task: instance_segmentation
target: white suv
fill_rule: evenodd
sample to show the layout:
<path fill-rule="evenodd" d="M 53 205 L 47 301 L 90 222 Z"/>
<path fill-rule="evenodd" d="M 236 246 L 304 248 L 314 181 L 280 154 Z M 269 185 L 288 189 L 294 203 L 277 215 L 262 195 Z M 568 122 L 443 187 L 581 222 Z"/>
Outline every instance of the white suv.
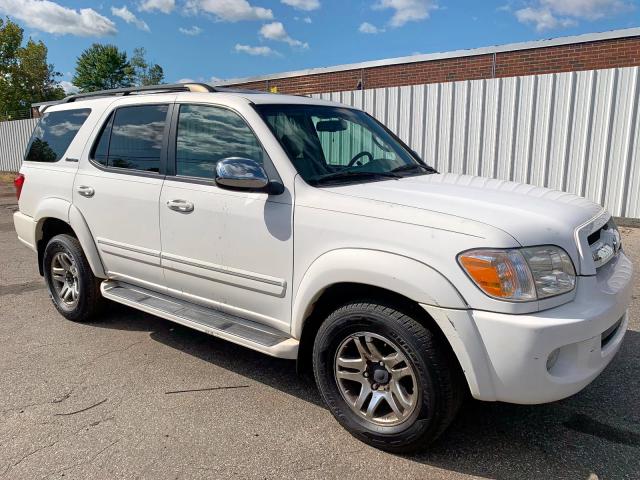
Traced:
<path fill-rule="evenodd" d="M 633 267 L 621 248 L 620 235 L 610 215 L 596 204 L 573 195 L 522 184 L 456 174 L 438 174 L 385 127 L 361 110 L 309 98 L 214 88 L 201 84 L 179 84 L 72 96 L 47 108 L 33 135 L 16 185 L 20 206 L 13 219 L 19 239 L 36 253 L 55 308 L 70 321 L 91 321 L 110 299 L 276 357 L 292 359 L 313 370 L 319 391 L 337 420 L 357 438 L 388 451 L 407 452 L 426 446 L 451 423 L 467 391 L 476 399 L 530 404 L 555 401 L 579 392 L 603 370 L 619 349 L 626 329 Z"/>

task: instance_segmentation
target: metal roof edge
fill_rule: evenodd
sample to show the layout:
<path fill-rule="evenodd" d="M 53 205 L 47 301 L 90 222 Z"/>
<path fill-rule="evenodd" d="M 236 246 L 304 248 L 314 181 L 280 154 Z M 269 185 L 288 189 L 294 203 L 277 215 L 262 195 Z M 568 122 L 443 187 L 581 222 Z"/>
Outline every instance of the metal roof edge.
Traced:
<path fill-rule="evenodd" d="M 326 67 L 321 67 L 249 77 L 231 79 L 210 83 L 215 86 L 220 86 L 279 79 L 363 69 L 394 65 L 406 63 L 413 63 L 474 56 L 558 46 L 640 36 L 640 27 L 623 29 L 540 40 L 523 42 L 476 48 L 407 56 Z"/>

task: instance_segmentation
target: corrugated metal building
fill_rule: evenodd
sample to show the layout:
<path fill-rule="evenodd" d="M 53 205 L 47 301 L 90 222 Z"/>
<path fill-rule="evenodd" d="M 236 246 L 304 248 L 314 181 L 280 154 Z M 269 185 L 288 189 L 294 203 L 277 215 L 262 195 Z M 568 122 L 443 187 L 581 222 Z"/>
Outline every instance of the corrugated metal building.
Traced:
<path fill-rule="evenodd" d="M 640 67 L 625 68 L 420 85 L 318 94 L 313 96 L 356 106 L 365 110 L 386 124 L 429 163 L 440 171 L 472 174 L 538 185 L 579 194 L 604 205 L 617 216 L 640 217 L 640 116 L 638 110 Z"/>
<path fill-rule="evenodd" d="M 32 132 L 37 123 L 37 119 L 28 119 L 24 120 L 20 120 L 0 122 L 0 172 L 17 172 L 20 168 L 25 150 Z"/>

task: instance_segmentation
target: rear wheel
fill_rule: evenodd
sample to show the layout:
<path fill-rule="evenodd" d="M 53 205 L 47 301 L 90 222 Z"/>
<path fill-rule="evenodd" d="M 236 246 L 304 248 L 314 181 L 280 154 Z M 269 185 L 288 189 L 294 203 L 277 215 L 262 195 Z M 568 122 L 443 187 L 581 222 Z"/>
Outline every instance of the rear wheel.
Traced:
<path fill-rule="evenodd" d="M 320 327 L 314 345 L 314 373 L 319 390 L 329 408 L 339 422 L 355 437 L 377 448 L 398 453 L 413 452 L 425 448 L 441 434 L 454 418 L 463 398 L 464 386 L 459 369 L 449 349 L 445 348 L 437 335 L 399 307 L 370 301 L 348 303 L 334 311 Z"/>
<path fill-rule="evenodd" d="M 77 239 L 69 234 L 63 234 L 53 237 L 47 244 L 43 257 L 43 270 L 50 296 L 57 310 L 67 319 L 80 322 L 90 321 L 98 314 L 104 302 L 100 292 L 100 280 L 95 277 Z"/>

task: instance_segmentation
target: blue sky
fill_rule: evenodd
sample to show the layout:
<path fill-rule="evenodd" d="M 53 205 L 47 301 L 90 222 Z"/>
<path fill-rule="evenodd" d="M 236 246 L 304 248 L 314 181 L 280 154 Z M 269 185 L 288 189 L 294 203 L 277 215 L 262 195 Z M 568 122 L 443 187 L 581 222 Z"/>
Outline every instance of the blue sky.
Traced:
<path fill-rule="evenodd" d="M 161 64 L 165 70 L 167 81 L 224 79 L 424 53 L 445 51 L 640 26 L 640 4 L 635 0 L 270 0 L 0 0 L 0 14 L 8 15 L 24 27 L 28 35 L 44 41 L 49 48 L 49 59 L 64 76 L 63 81 L 69 81 L 78 55 L 94 42 L 112 43 L 130 53 L 136 47 L 146 47 L 149 60 Z"/>

